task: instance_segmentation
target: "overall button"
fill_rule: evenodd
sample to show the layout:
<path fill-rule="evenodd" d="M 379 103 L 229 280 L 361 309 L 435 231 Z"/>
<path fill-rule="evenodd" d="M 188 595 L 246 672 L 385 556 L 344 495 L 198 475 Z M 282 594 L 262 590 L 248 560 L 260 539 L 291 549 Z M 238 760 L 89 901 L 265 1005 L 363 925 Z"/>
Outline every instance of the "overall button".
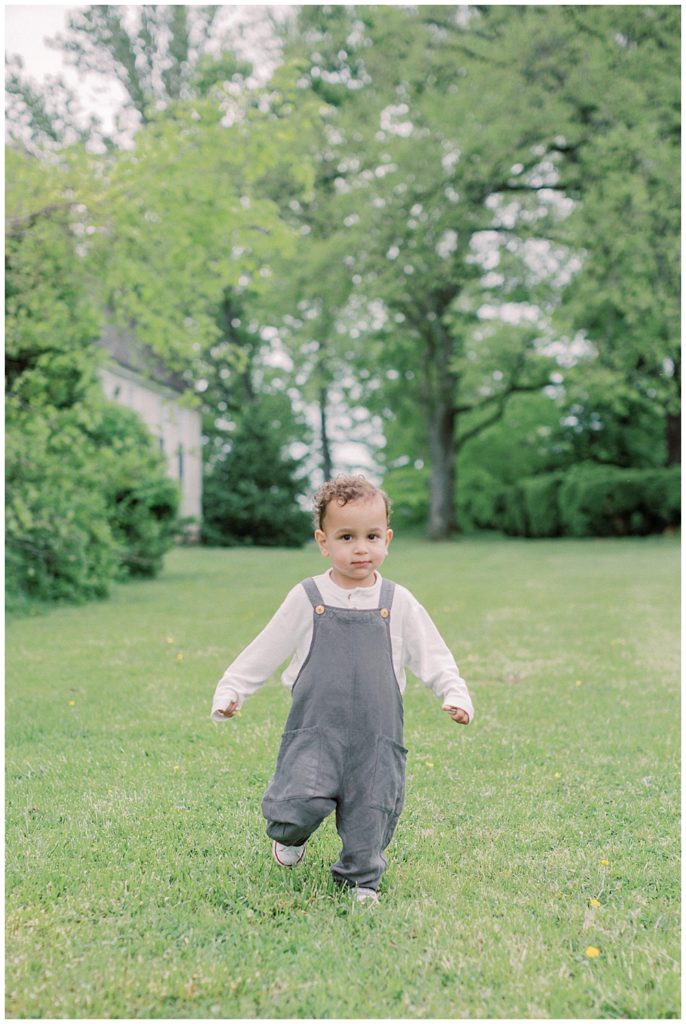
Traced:
<path fill-rule="evenodd" d="M 325 610 L 325 607 L 321 605 L 317 605 L 314 610 L 315 610 L 316 614 L 320 615 L 324 614 Z"/>
<path fill-rule="evenodd" d="M 381 608 L 380 610 L 380 614 L 383 619 L 388 618 L 390 613 L 388 609 L 386 608 Z"/>

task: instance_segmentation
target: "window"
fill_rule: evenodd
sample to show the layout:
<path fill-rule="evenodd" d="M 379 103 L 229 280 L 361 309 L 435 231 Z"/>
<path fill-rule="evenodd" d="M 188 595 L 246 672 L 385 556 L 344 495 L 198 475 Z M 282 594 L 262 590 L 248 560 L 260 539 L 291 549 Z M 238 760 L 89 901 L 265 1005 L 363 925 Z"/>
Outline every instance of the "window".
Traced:
<path fill-rule="evenodd" d="M 184 478 L 184 453 L 183 446 L 180 442 L 177 448 L 178 480 L 183 482 Z"/>

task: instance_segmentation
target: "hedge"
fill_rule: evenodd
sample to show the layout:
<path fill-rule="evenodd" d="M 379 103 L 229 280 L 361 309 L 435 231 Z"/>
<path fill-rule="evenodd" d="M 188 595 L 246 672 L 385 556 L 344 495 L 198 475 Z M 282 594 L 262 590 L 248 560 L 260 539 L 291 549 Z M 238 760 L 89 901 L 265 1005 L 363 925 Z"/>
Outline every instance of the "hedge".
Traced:
<path fill-rule="evenodd" d="M 680 467 L 665 469 L 624 469 L 608 466 L 580 465 L 572 469 L 566 476 L 560 488 L 559 501 L 561 525 L 564 533 L 571 536 L 604 536 L 647 535 L 680 525 L 680 496 L 681 484 Z"/>
<path fill-rule="evenodd" d="M 573 536 L 624 536 L 657 533 L 680 526 L 680 502 L 681 482 L 680 467 L 641 469 L 627 469 L 619 467 L 593 464 L 578 464 L 565 473 L 554 473 L 525 479 L 503 490 L 500 512 L 490 526 L 515 536 L 538 537 Z"/>

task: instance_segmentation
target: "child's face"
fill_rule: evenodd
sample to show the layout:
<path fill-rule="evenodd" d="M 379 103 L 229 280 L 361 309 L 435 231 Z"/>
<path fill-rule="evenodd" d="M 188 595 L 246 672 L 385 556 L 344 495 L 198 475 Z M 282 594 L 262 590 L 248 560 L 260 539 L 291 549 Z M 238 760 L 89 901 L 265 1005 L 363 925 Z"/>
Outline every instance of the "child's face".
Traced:
<path fill-rule="evenodd" d="M 375 571 L 385 559 L 394 532 L 388 528 L 385 501 L 378 495 L 371 499 L 352 501 L 341 507 L 335 500 L 327 505 L 321 529 L 315 530 L 315 538 L 322 554 L 330 559 L 332 567 L 332 578 L 338 585 L 349 589 L 374 585 Z"/>

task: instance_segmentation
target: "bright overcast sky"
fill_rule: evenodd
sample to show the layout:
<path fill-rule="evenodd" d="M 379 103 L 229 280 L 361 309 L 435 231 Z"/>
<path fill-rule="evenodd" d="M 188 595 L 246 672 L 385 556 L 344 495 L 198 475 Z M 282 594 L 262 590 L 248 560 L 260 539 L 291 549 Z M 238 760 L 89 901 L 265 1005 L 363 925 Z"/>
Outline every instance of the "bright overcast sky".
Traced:
<path fill-rule="evenodd" d="M 74 7 L 51 5 L 6 5 L 5 10 L 5 50 L 8 55 L 17 54 L 23 57 L 27 68 L 32 77 L 43 78 L 45 74 L 57 74 L 62 68 L 62 58 L 60 53 L 48 49 L 44 42 L 45 37 L 54 35 L 65 28 L 67 12 Z"/>
<path fill-rule="evenodd" d="M 51 5 L 11 4 L 5 6 L 5 51 L 7 56 L 18 55 L 24 60 L 25 73 L 34 80 L 42 81 L 48 75 L 61 75 L 77 92 L 84 110 L 98 112 L 109 129 L 115 109 L 121 104 L 119 83 L 103 81 L 98 75 L 79 76 L 75 69 L 65 64 L 61 52 L 47 47 L 44 40 L 66 30 L 67 13 L 88 5 Z M 261 5 L 222 5 L 217 24 L 226 27 L 238 21 L 252 21 L 253 25 L 247 32 L 242 45 L 246 57 L 252 60 L 257 73 L 269 68 L 268 47 L 264 29 L 259 27 L 260 15 L 264 9 Z M 283 15 L 292 9 L 291 5 L 276 2 L 268 5 L 272 9 L 281 9 Z M 135 8 L 141 4 L 124 5 Z"/>

